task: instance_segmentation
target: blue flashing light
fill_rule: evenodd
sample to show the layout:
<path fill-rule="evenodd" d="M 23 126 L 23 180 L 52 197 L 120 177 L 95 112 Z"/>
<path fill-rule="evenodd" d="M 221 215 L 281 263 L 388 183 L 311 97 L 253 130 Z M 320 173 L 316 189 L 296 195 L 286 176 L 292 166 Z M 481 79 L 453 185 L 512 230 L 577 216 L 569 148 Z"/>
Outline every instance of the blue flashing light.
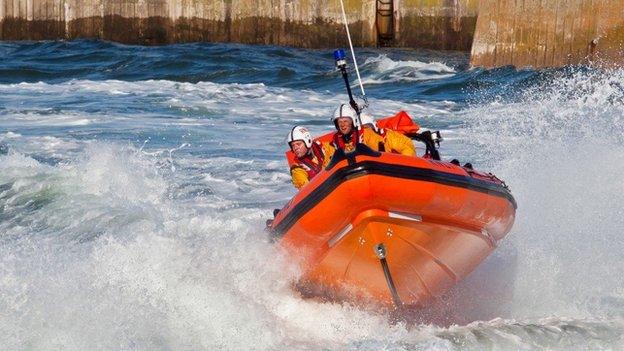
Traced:
<path fill-rule="evenodd" d="M 346 55 L 344 50 L 342 49 L 338 49 L 333 52 L 334 59 L 337 61 L 344 60 L 345 60 Z"/>

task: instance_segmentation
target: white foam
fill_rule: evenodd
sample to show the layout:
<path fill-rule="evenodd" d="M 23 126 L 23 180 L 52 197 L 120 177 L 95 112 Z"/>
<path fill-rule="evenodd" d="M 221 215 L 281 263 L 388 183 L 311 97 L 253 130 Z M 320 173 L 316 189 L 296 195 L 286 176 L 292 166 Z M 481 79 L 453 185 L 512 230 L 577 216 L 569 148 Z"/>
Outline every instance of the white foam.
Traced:
<path fill-rule="evenodd" d="M 461 118 L 467 121 L 478 148 L 488 156 L 488 165 L 509 184 L 518 202 L 518 214 L 515 226 L 509 240 L 504 243 L 500 254 L 513 258 L 508 264 L 513 265 L 513 297 L 503 302 L 510 308 L 509 315 L 515 318 L 543 316 L 548 314 L 576 316 L 624 315 L 623 311 L 616 301 L 624 301 L 624 280 L 615 278 L 613 272 L 624 270 L 624 260 L 620 254 L 624 246 L 619 238 L 624 228 L 622 209 L 624 183 L 619 175 L 624 171 L 624 143 L 621 137 L 624 130 L 624 122 L 621 117 L 624 113 L 623 96 L 624 70 L 605 72 L 577 72 L 547 85 L 526 90 L 520 101 L 512 103 L 500 102 L 473 107 L 462 112 Z"/>
<path fill-rule="evenodd" d="M 41 202 L 41 207 L 31 212 L 22 211 L 12 220 L 2 222 L 1 268 L 0 291 L 2 295 L 0 325 L 5 336 L 0 342 L 4 347 L 12 348 L 28 344 L 37 349 L 60 347 L 70 350 L 124 348 L 152 349 L 162 347 L 204 349 L 270 349 L 293 346 L 292 342 L 318 346 L 347 345 L 380 331 L 386 334 L 407 335 L 403 328 L 389 326 L 383 318 L 353 308 L 302 300 L 291 290 L 290 282 L 298 273 L 286 265 L 279 252 L 250 224 L 259 222 L 267 214 L 255 209 L 208 210 L 169 201 L 163 177 L 154 172 L 152 162 L 134 151 L 99 145 L 86 152 L 82 160 L 60 167 L 46 166 L 22 155 L 2 156 L 0 183 L 11 184 L 7 210 L 12 211 L 25 198 Z M 321 318 L 323 322 L 310 329 Z M 20 222 L 29 224 L 26 229 Z"/>
<path fill-rule="evenodd" d="M 424 322 L 433 310 L 435 322 L 467 324 L 448 328 L 390 323 L 387 315 L 350 306 L 302 299 L 290 286 L 298 273 L 262 233 L 263 221 L 294 193 L 282 155 L 286 127 L 296 122 L 313 124 L 313 132 L 331 131 L 327 118 L 344 95 L 269 87 L 259 84 L 178 83 L 165 81 L 122 82 L 116 81 L 75 81 L 57 84 L 39 83 L 0 87 L 7 94 L 26 97 L 32 92 L 54 95 L 72 94 L 120 105 L 147 101 L 168 108 L 205 112 L 206 116 L 184 116 L 181 123 L 193 123 L 202 128 L 205 155 L 194 155 L 193 143 L 176 139 L 174 145 L 135 147 L 106 142 L 84 141 L 56 135 L 28 135 L 17 128 L 2 135 L 14 152 L 0 156 L 0 349 L 207 349 L 397 349 L 446 350 L 494 348 L 563 350 L 576 348 L 622 349 L 624 287 L 617 274 L 622 268 L 622 171 L 624 150 L 621 142 L 622 104 L 618 84 L 624 81 L 617 71 L 608 77 L 580 74 L 546 87 L 538 87 L 517 102 L 500 101 L 458 111 L 452 104 L 418 104 L 372 99 L 376 117 L 394 113 L 399 109 L 448 121 L 466 121 L 468 133 L 452 129 L 448 132 L 467 155 L 483 160 L 477 168 L 491 169 L 508 182 L 519 203 L 517 225 L 510 236 L 484 265 L 423 315 Z M 166 130 L 176 125 L 176 119 L 133 111 L 105 117 L 106 127 Z M 34 160 L 40 153 L 61 155 L 65 161 L 51 165 Z M 27 113 L 12 106 L 10 114 L 2 116 L 1 127 Z M 62 116 L 68 111 L 45 111 Z M 93 122 L 90 128 L 104 128 Z"/>
<path fill-rule="evenodd" d="M 16 139 L 21 137 L 22 135 L 18 133 L 15 133 L 10 131 L 0 135 L 0 137 L 3 139 Z"/>
<path fill-rule="evenodd" d="M 388 83 L 395 82 L 416 82 L 426 80 L 444 79 L 455 75 L 456 71 L 452 68 L 441 62 L 401 61 L 395 61 L 387 57 L 387 55 L 380 55 L 376 57 L 368 58 L 364 63 L 362 68 L 371 70 L 373 73 L 364 77 L 362 83 L 367 85 Z"/>

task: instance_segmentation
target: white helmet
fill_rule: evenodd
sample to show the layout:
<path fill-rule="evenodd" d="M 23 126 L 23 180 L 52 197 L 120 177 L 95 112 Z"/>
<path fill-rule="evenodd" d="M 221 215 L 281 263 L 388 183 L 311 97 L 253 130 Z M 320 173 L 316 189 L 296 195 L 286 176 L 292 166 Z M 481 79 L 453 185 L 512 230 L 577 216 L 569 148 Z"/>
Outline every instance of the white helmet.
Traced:
<path fill-rule="evenodd" d="M 373 116 L 367 113 L 361 113 L 360 115 L 360 119 L 363 126 L 370 124 L 371 128 L 377 132 L 379 129 L 376 124 L 376 122 L 373 117 Z"/>
<path fill-rule="evenodd" d="M 311 148 L 312 146 L 312 138 L 310 133 L 307 128 L 300 126 L 294 126 L 290 132 L 288 134 L 287 138 L 287 142 L 290 147 L 290 143 L 294 141 L 300 140 L 304 141 L 305 144 L 307 148 Z"/>
<path fill-rule="evenodd" d="M 362 124 L 363 125 L 370 124 L 375 125 L 375 121 L 371 114 L 366 113 L 362 113 L 360 116 L 360 117 Z"/>
<path fill-rule="evenodd" d="M 348 104 L 341 104 L 334 112 L 332 119 L 332 121 L 338 130 L 338 126 L 337 122 L 338 118 L 347 117 L 351 119 L 353 123 L 354 128 L 358 128 L 360 125 L 358 116 L 356 111 Z"/>

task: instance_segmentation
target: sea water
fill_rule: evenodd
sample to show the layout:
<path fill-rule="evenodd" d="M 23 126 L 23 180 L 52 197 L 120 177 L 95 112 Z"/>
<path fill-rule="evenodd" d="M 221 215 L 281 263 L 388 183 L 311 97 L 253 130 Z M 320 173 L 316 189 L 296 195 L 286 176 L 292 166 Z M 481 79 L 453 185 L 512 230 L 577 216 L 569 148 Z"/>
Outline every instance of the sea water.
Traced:
<path fill-rule="evenodd" d="M 340 74 L 334 70 L 331 50 L 311 50 L 230 44 L 190 44 L 155 47 L 129 46 L 98 41 L 0 42 L 0 296 L 0 350 L 216 350 L 624 350 L 624 108 L 624 71 L 593 68 L 471 70 L 465 53 L 394 49 L 356 49 L 371 113 L 379 119 L 405 109 L 422 127 L 440 131 L 445 139 L 440 149 L 443 159 L 455 158 L 505 179 L 518 203 L 516 224 L 494 253 L 462 282 L 415 315 L 397 318 L 390 312 L 304 298 L 290 288 L 299 273 L 263 233 L 264 222 L 295 193 L 284 156 L 286 135 L 293 125 L 306 125 L 316 134 L 332 131 L 331 111 L 347 99 Z"/>

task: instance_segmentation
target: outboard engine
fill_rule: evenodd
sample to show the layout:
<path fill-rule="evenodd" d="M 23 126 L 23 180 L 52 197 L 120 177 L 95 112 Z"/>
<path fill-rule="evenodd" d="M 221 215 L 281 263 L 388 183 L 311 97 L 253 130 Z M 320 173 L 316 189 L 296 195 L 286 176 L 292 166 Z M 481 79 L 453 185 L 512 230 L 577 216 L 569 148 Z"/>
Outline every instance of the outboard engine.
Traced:
<path fill-rule="evenodd" d="M 443 139 L 439 131 L 433 131 L 435 132 L 428 131 L 424 131 L 410 136 L 412 139 L 420 141 L 425 144 L 426 148 L 425 156 L 434 160 L 441 160 L 440 155 L 437 149 L 440 145 L 440 143 Z"/>

